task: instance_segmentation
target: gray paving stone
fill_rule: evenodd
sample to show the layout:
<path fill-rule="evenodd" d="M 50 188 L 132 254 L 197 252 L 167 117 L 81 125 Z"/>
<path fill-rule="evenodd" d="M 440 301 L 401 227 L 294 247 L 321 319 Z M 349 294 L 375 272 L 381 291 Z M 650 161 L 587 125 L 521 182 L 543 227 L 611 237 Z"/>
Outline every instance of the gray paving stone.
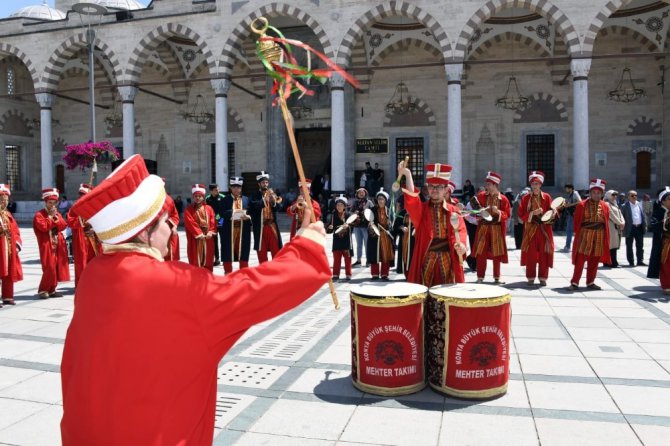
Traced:
<path fill-rule="evenodd" d="M 542 418 L 536 418 L 536 424 L 542 446 L 571 446 L 578 445 L 601 446 L 621 445 L 630 446 L 641 444 L 633 431 L 627 424 L 619 423 L 613 423 Z"/>
<path fill-rule="evenodd" d="M 504 444 L 519 446 L 534 446 L 539 444 L 533 419 L 529 417 L 497 415 L 496 416 L 453 412 L 444 412 L 440 434 L 439 445 L 450 446 L 462 445 L 497 446 Z"/>
<path fill-rule="evenodd" d="M 436 444 L 440 433 L 440 425 L 442 417 L 442 412 L 406 409 L 384 408 L 380 407 L 376 408 L 360 406 L 355 410 L 340 439 L 344 441 L 413 446 L 419 444 L 423 445 Z M 415 429 L 410 427 L 420 425 L 422 429 Z"/>

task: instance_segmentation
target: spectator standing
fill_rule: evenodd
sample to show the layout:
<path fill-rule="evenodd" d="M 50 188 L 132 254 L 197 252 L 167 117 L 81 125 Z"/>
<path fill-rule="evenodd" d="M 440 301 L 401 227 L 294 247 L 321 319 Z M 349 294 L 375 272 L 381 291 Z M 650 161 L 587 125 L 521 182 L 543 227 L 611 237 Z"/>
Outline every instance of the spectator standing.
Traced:
<path fill-rule="evenodd" d="M 610 262 L 607 266 L 614 268 L 618 268 L 617 252 L 620 246 L 622 233 L 624 228 L 625 222 L 624 218 L 618 204 L 618 192 L 614 190 L 609 190 L 605 195 L 605 200 L 609 205 L 610 210 L 609 215 L 609 224 Z"/>
<path fill-rule="evenodd" d="M 565 192 L 565 203 L 566 225 L 566 242 L 563 251 L 565 252 L 569 252 L 571 248 L 573 233 L 574 229 L 573 224 L 573 218 L 575 210 L 575 206 L 582 200 L 579 194 L 575 189 L 573 184 L 565 184 L 564 188 Z"/>
<path fill-rule="evenodd" d="M 368 236 L 368 222 L 365 218 L 364 213 L 365 209 L 371 209 L 373 205 L 372 201 L 368 198 L 368 194 L 366 188 L 359 188 L 356 192 L 356 200 L 351 213 L 355 213 L 359 216 L 354 225 L 354 234 L 356 242 L 356 260 L 353 264 L 353 266 L 361 265 L 362 254 L 365 246 L 367 246 Z"/>
<path fill-rule="evenodd" d="M 470 199 L 475 196 L 475 190 L 474 186 L 469 179 L 466 179 L 464 184 L 463 187 L 463 202 L 465 203 L 469 202 Z"/>
<path fill-rule="evenodd" d="M 641 202 L 637 201 L 637 192 L 634 190 L 630 190 L 627 195 L 627 200 L 622 207 L 622 213 L 625 221 L 624 234 L 623 234 L 626 239 L 626 253 L 628 262 L 631 267 L 635 265 L 635 257 L 637 257 L 637 266 L 647 266 L 644 262 L 644 253 L 643 240 L 646 229 L 646 219 L 643 207 Z M 634 258 L 633 251 L 633 242 L 636 246 L 636 252 Z"/>

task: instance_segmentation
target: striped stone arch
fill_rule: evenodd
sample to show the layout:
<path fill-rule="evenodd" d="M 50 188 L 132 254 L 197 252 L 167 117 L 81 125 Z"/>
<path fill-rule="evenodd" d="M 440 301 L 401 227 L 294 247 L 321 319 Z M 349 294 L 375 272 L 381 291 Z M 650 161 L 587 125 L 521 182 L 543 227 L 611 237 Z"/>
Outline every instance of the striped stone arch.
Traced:
<path fill-rule="evenodd" d="M 228 108 L 227 125 L 227 129 L 229 133 L 244 132 L 245 128 L 242 118 L 234 108 L 230 107 Z M 202 133 L 215 133 L 215 123 L 212 121 L 210 121 L 201 128 Z"/>
<path fill-rule="evenodd" d="M 51 56 L 45 67 L 39 87 L 48 90 L 56 90 L 67 61 L 77 52 L 88 45 L 85 33 L 80 33 L 69 38 L 58 47 Z M 118 82 L 122 74 L 121 66 L 115 53 L 108 45 L 96 37 L 94 44 L 98 53 L 104 55 L 109 61 L 114 72 L 109 74 L 111 78 Z"/>
<path fill-rule="evenodd" d="M 160 26 L 148 33 L 139 43 L 133 51 L 129 59 L 122 82 L 131 84 L 139 82 L 142 70 L 151 52 L 158 50 L 162 43 L 170 37 L 175 36 L 191 40 L 197 45 L 207 61 L 210 74 L 213 76 L 217 74 L 217 65 L 215 57 L 203 37 L 192 29 L 184 25 L 171 22 Z"/>
<path fill-rule="evenodd" d="M 32 124 L 30 120 L 25 116 L 23 112 L 16 109 L 10 109 L 0 117 L 0 134 L 5 134 L 30 137 L 34 136 Z"/>
<path fill-rule="evenodd" d="M 581 50 L 579 35 L 565 13 L 548 0 L 489 0 L 470 18 L 464 27 L 459 36 L 453 51 L 453 60 L 464 60 L 468 44 L 477 29 L 481 27 L 485 21 L 504 9 L 513 8 L 522 8 L 541 15 L 555 25 L 561 35 L 565 38 L 570 55 L 578 54 Z"/>
<path fill-rule="evenodd" d="M 121 122 L 120 125 L 114 126 L 106 124 L 105 129 L 105 137 L 110 138 L 123 138 L 123 126 Z M 142 137 L 142 130 L 140 124 L 135 119 L 135 137 Z"/>
<path fill-rule="evenodd" d="M 610 16 L 621 8 L 629 4 L 633 0 L 611 0 L 600 10 L 592 21 L 584 37 L 582 50 L 585 56 L 592 54 L 595 40 L 599 32 L 604 26 L 605 23 Z"/>
<path fill-rule="evenodd" d="M 447 35 L 440 23 L 429 14 L 416 5 L 403 1 L 391 1 L 387 0 L 364 13 L 352 26 L 346 33 L 338 49 L 337 56 L 337 63 L 345 67 L 349 66 L 352 50 L 364 32 L 371 24 L 382 19 L 393 16 L 402 16 L 415 19 L 428 28 L 432 33 L 436 41 L 445 60 L 451 54 L 451 45 Z"/>
<path fill-rule="evenodd" d="M 232 31 L 223 48 L 220 61 L 221 74 L 228 77 L 232 74 L 237 55 L 245 40 L 250 35 L 250 24 L 259 17 L 263 16 L 267 18 L 279 16 L 288 16 L 300 21 L 310 28 L 313 31 L 321 45 L 325 55 L 331 59 L 334 55 L 332 45 L 325 31 L 317 21 L 307 13 L 292 5 L 277 2 L 273 2 L 258 9 L 247 15 Z"/>
<path fill-rule="evenodd" d="M 653 119 L 645 116 L 640 116 L 634 120 L 628 127 L 627 136 L 642 136 L 657 135 L 661 135 L 661 124 Z"/>
<path fill-rule="evenodd" d="M 544 46 L 530 37 L 516 33 L 510 32 L 506 32 L 503 34 L 498 34 L 479 45 L 473 52 L 468 55 L 468 59 L 472 59 L 475 60 L 482 56 L 493 46 L 498 43 L 506 42 L 514 40 L 532 49 L 538 57 L 547 57 L 551 56 Z"/>
<path fill-rule="evenodd" d="M 5 54 L 13 55 L 23 63 L 26 67 L 31 76 L 35 89 L 38 86 L 40 79 L 39 75 L 34 65 L 25 53 L 16 47 L 12 45 L 0 42 L 0 55 Z"/>
<path fill-rule="evenodd" d="M 540 92 L 534 94 L 530 97 L 527 105 L 522 109 L 516 111 L 513 123 L 559 122 L 568 122 L 568 114 L 564 104 L 557 98 L 550 94 Z"/>
<path fill-rule="evenodd" d="M 394 43 L 375 56 L 371 63 L 372 66 L 379 66 L 384 59 L 390 54 L 396 51 L 407 50 L 411 48 L 414 49 L 422 49 L 427 51 L 437 59 L 439 60 L 443 60 L 442 53 L 440 49 L 431 43 L 421 40 L 413 38 L 405 38 Z"/>
<path fill-rule="evenodd" d="M 613 25 L 603 27 L 599 31 L 597 37 L 603 37 L 611 35 L 629 36 L 650 52 L 656 52 L 662 50 L 657 44 L 635 30 L 629 27 Z"/>
<path fill-rule="evenodd" d="M 415 98 L 416 100 L 417 108 L 415 112 L 402 115 L 397 115 L 385 114 L 383 123 L 383 127 L 401 127 L 405 126 L 409 127 L 426 126 L 432 126 L 436 125 L 436 120 L 432 110 L 425 101 Z"/>
<path fill-rule="evenodd" d="M 115 81 L 101 63 L 96 62 L 94 72 L 96 87 L 97 88 L 103 103 L 109 103 L 113 101 L 115 88 L 110 85 L 114 85 Z M 69 67 L 62 72 L 60 79 L 68 77 L 88 77 L 88 66 L 83 66 Z M 107 86 L 107 88 L 102 88 L 103 86 Z"/>

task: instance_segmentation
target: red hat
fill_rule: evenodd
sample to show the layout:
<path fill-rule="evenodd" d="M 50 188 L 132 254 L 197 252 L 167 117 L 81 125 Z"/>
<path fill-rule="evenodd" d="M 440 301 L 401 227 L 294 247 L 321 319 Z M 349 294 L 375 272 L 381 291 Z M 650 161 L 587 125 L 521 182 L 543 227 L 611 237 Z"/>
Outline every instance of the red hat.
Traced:
<path fill-rule="evenodd" d="M 56 188 L 48 188 L 42 190 L 42 198 L 44 201 L 51 200 L 58 200 L 59 198 L 59 190 Z"/>
<path fill-rule="evenodd" d="M 11 196 L 11 192 L 9 184 L 0 184 L 0 195 L 2 195 Z"/>
<path fill-rule="evenodd" d="M 311 179 L 305 179 L 305 186 L 309 189 L 311 189 L 311 185 L 312 181 Z M 301 188 L 303 187 L 303 183 L 299 181 L 298 183 L 298 187 Z"/>
<path fill-rule="evenodd" d="M 544 172 L 538 171 L 530 171 L 529 174 L 528 182 L 531 183 L 534 181 L 538 181 L 542 184 L 543 184 L 545 176 Z"/>
<path fill-rule="evenodd" d="M 130 157 L 114 170 L 108 177 L 89 193 L 80 198 L 73 207 L 73 211 L 79 216 L 88 221 L 101 241 L 110 244 L 118 244 L 131 239 L 154 222 L 165 210 L 166 194 L 163 182 L 159 176 L 149 174 L 143 158 L 137 154 Z"/>
<path fill-rule="evenodd" d="M 593 189 L 594 188 L 600 188 L 603 192 L 605 191 L 607 182 L 605 180 L 597 178 L 595 178 L 590 180 L 590 185 L 589 190 Z"/>
<path fill-rule="evenodd" d="M 448 191 L 449 189 L 450 195 L 451 193 L 452 195 L 456 188 L 456 184 L 450 180 L 449 179 L 447 186 Z"/>
<path fill-rule="evenodd" d="M 86 194 L 90 192 L 93 188 L 94 187 L 89 184 L 83 183 L 84 184 L 80 184 L 78 192 L 81 194 Z"/>
<path fill-rule="evenodd" d="M 497 173 L 492 171 L 488 171 L 487 174 L 486 178 L 486 182 L 489 182 L 494 184 L 499 185 L 502 179 L 501 175 Z"/>
<path fill-rule="evenodd" d="M 196 184 L 192 186 L 192 195 L 199 195 L 197 194 L 204 196 L 206 195 L 206 189 L 204 184 Z"/>
<path fill-rule="evenodd" d="M 447 185 L 450 178 L 452 167 L 452 165 L 437 163 L 426 165 L 426 184 L 442 184 Z"/>

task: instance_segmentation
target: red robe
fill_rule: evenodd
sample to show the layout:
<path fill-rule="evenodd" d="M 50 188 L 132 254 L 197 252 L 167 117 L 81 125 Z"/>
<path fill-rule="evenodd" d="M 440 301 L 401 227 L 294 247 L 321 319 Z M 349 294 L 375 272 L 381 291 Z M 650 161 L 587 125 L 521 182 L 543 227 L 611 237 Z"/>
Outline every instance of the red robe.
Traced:
<path fill-rule="evenodd" d="M 197 217 L 195 203 L 188 206 L 184 212 L 184 223 L 187 241 L 187 251 L 189 264 L 206 268 L 213 272 L 214 254 L 214 238 L 209 238 L 195 239 L 200 235 L 205 235 L 209 232 L 217 233 L 215 216 L 212 207 L 203 203 L 206 214 L 205 228 L 201 227 Z"/>
<path fill-rule="evenodd" d="M 572 253 L 572 263 L 574 265 L 581 239 L 584 235 L 582 232 L 582 227 L 586 205 L 592 200 L 589 198 L 578 203 L 575 208 L 574 217 L 574 239 Z M 609 241 L 609 206 L 601 200 L 599 206 L 603 216 L 604 225 L 603 244 L 603 251 L 599 261 L 605 264 L 611 264 Z"/>
<path fill-rule="evenodd" d="M 508 256 L 505 237 L 507 221 L 510 217 L 511 211 L 509 200 L 503 194 L 499 193 L 498 196 L 500 200 L 498 205 L 499 215 L 493 217 L 493 222 L 501 223 L 492 225 L 482 223 L 483 220 L 478 223 L 474 246 L 472 248 L 472 254 L 475 258 L 479 255 L 483 255 L 488 259 L 500 260 L 503 263 L 508 263 Z M 477 198 L 482 207 L 486 207 L 489 195 L 485 190 L 477 194 Z M 495 243 L 499 244 L 501 254 L 497 256 L 492 254 L 493 247 L 486 248 L 490 243 Z M 485 247 L 481 252 L 478 249 L 481 241 Z"/>
<path fill-rule="evenodd" d="M 168 253 L 164 260 L 169 261 L 176 261 L 180 260 L 179 245 L 179 237 L 177 233 L 174 233 L 171 237 L 168 246 Z M 168 212 L 168 219 L 171 223 L 174 228 L 178 228 L 180 220 L 178 211 L 177 210 L 174 201 L 170 195 L 166 195 L 166 204 Z"/>
<path fill-rule="evenodd" d="M 63 446 L 108 446 L 211 445 L 213 440 L 217 389 L 217 368 L 221 359 L 249 327 L 282 314 L 308 299 L 330 278 L 331 274 L 324 247 L 300 235 L 285 246 L 273 260 L 257 267 L 243 269 L 224 276 L 216 276 L 203 269 L 180 262 L 164 262 L 158 252 L 145 247 L 144 251 L 105 253 L 90 264 L 78 290 L 78 300 L 66 337 L 61 369 L 64 414 L 61 424 Z M 286 271 L 300 271 L 300 278 L 288 279 Z"/>
<path fill-rule="evenodd" d="M 66 243 L 62 231 L 67 227 L 67 223 L 63 218 L 60 213 L 56 212 L 56 222 L 48 215 L 46 209 L 42 209 L 35 214 L 33 221 L 33 227 L 37 240 L 43 273 L 42 279 L 38 288 L 38 292 L 54 292 L 58 282 L 70 281 L 69 265 L 69 261 Z M 52 243 L 52 235 L 57 242 L 55 248 Z"/>
<path fill-rule="evenodd" d="M 434 237 L 434 231 L 430 201 L 421 202 L 419 198 L 419 190 L 415 189 L 414 194 L 404 189 L 404 205 L 416 230 L 416 235 L 413 250 L 412 261 L 408 272 L 407 281 L 422 284 L 424 258 Z M 449 238 L 451 266 L 453 271 L 455 283 L 464 283 L 464 271 L 458 255 L 453 247 L 457 240 L 448 216 L 446 219 L 446 225 Z M 467 247 L 467 230 L 463 219 L 460 215 L 458 207 L 450 203 L 445 203 L 448 211 L 459 214 L 458 241 Z"/>
<path fill-rule="evenodd" d="M 524 231 L 520 266 L 526 266 L 528 258 L 528 248 L 524 251 L 525 244 L 531 242 L 530 238 L 534 237 L 538 231 L 542 234 L 546 244 L 546 250 L 540 254 L 547 256 L 547 266 L 553 268 L 554 244 L 552 224 L 540 223 L 533 225 L 528 223 L 531 210 L 529 206 L 532 194 L 532 192 L 523 196 L 518 209 L 518 215 L 520 219 L 524 221 Z M 541 206 L 543 213 L 551 209 L 551 196 L 545 192 L 541 192 Z M 542 215 L 537 216 L 538 221 Z"/>
<path fill-rule="evenodd" d="M 4 212 L 0 212 L 0 218 L 2 219 L 0 235 L 0 281 L 6 281 L 17 282 L 23 279 L 22 267 L 18 253 L 17 244 L 19 248 L 22 246 L 22 241 L 19 228 L 13 216 L 9 211 L 5 210 Z M 9 238 L 5 232 L 4 231 L 9 231 Z"/>
<path fill-rule="evenodd" d="M 67 224 L 72 230 L 72 245 L 74 260 L 75 282 L 76 287 L 86 265 L 97 255 L 101 252 L 102 247 L 97 237 L 86 237 L 84 226 L 88 225 L 72 211 L 67 214 Z"/>
<path fill-rule="evenodd" d="M 297 204 L 297 199 L 287 208 L 287 213 L 292 219 L 291 227 L 290 232 L 290 239 L 294 239 L 297 229 L 301 226 L 303 212 L 298 209 L 295 211 L 292 210 L 293 206 Z M 320 220 L 321 216 L 321 211 L 319 203 L 313 199 L 311 199 L 312 206 L 315 216 L 315 221 Z"/>

